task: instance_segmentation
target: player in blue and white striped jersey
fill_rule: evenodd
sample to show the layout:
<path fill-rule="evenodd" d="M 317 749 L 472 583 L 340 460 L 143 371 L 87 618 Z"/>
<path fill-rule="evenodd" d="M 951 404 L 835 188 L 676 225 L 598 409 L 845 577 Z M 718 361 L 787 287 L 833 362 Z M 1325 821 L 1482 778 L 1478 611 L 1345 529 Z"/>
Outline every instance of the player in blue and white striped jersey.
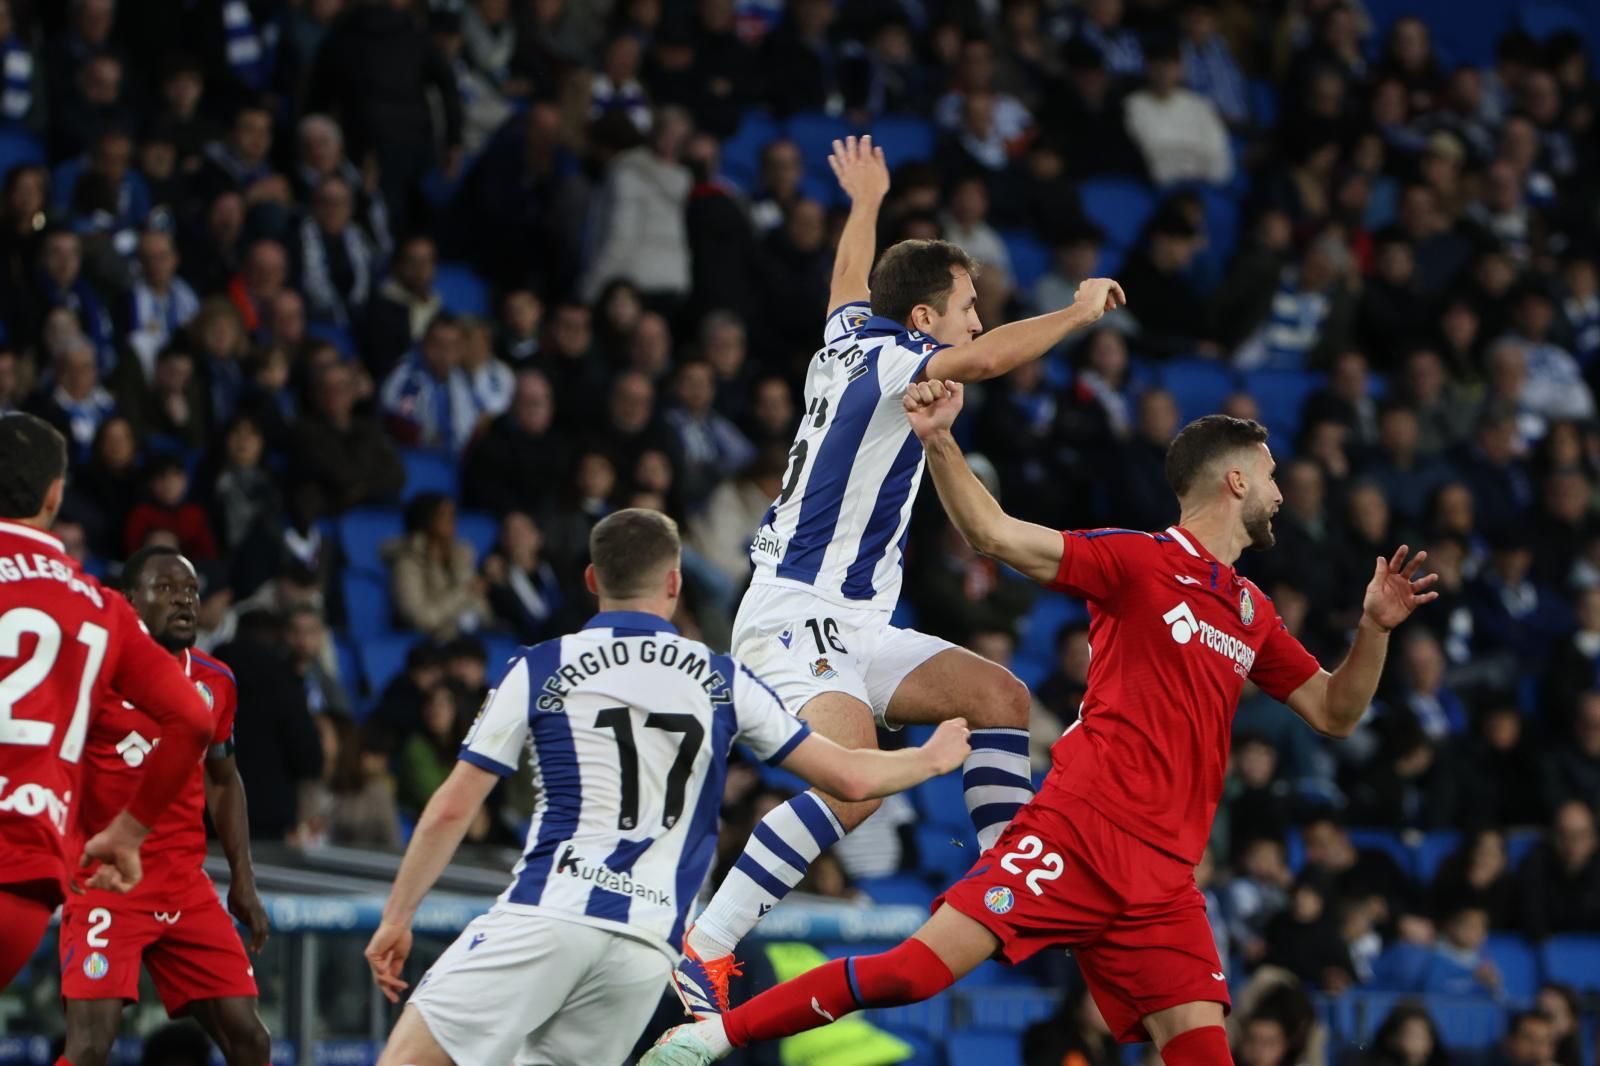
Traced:
<path fill-rule="evenodd" d="M 902 580 L 903 548 L 924 461 L 923 448 L 906 422 L 901 397 L 912 382 L 929 379 L 971 382 L 996 377 L 1047 352 L 1064 338 L 1125 301 L 1112 279 L 1086 279 L 1069 308 L 981 333 L 972 260 L 961 248 L 944 241 L 910 240 L 892 246 L 873 269 L 878 210 L 890 182 L 883 155 L 867 138 L 835 142 L 830 164 L 852 203 L 834 264 L 829 313 L 805 382 L 804 409 L 780 493 L 755 533 L 750 553 L 756 572 L 735 620 L 732 651 L 771 683 L 787 705 L 817 730 L 848 747 L 875 747 L 875 724 L 935 723 L 962 714 L 973 723 L 972 750 L 964 775 L 966 801 L 980 847 L 987 848 L 1032 793 L 1027 736 L 1029 693 L 1006 669 L 936 637 L 889 625 Z M 844 804 L 804 794 L 773 810 L 690 933 L 674 984 L 690 1012 L 701 1018 L 725 1010 L 733 949 L 747 933 L 802 877 L 818 854 L 871 814 L 877 804 Z"/>
<path fill-rule="evenodd" d="M 733 742 L 835 794 L 855 801 L 899 791 L 958 766 L 968 751 L 965 722 L 952 721 L 922 748 L 896 753 L 846 750 L 811 732 L 750 669 L 677 633 L 671 622 L 681 588 L 679 537 L 673 521 L 656 512 L 624 509 L 599 522 L 591 533 L 588 582 L 602 609 L 580 632 L 522 650 L 474 723 L 453 774 L 431 799 L 417 826 L 367 954 L 377 982 L 393 1002 L 406 985 L 399 975 L 411 947 L 410 920 L 495 784 L 528 752 L 539 796 L 523 856 L 494 908 L 470 924 L 418 984 L 379 1062 L 385 1066 L 499 1063 L 615 1063 L 623 1061 L 649 1021 L 677 952 L 689 909 L 714 856 L 727 759 Z"/>

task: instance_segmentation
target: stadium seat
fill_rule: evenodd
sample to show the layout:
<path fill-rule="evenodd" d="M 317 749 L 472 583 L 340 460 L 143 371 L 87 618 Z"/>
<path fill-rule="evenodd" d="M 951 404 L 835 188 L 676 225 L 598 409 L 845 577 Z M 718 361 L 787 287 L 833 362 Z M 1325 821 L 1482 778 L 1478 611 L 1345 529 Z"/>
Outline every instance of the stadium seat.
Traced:
<path fill-rule="evenodd" d="M 363 635 L 358 638 L 358 646 L 364 674 L 374 695 L 380 694 L 395 676 L 402 672 L 409 649 L 422 638 L 415 634 L 394 633 L 374 635 Z"/>
<path fill-rule="evenodd" d="M 915 831 L 919 867 L 941 885 L 948 885 L 960 879 L 977 859 L 977 851 L 963 841 L 958 845 L 955 841 L 961 839 L 953 836 L 950 828 L 933 825 L 919 825 Z"/>
<path fill-rule="evenodd" d="M 751 109 L 744 112 L 737 131 L 720 146 L 723 177 L 753 195 L 759 187 L 760 154 L 766 145 L 782 135 L 778 125 L 765 111 Z"/>
<path fill-rule="evenodd" d="M 1581 992 L 1600 993 L 1600 934 L 1565 934 L 1552 937 L 1540 948 L 1544 980 L 1569 984 Z"/>
<path fill-rule="evenodd" d="M 1087 618 L 1087 609 L 1083 603 L 1059 593 L 1046 593 L 1039 596 L 1023 619 L 1020 628 L 1021 637 L 1016 654 L 1048 660 L 1053 667 L 1056 656 L 1056 643 L 1062 627 L 1072 622 L 1084 622 Z"/>
<path fill-rule="evenodd" d="M 856 883 L 856 887 L 867 894 L 875 903 L 886 905 L 906 905 L 926 908 L 938 891 L 922 878 L 912 875 L 901 874 L 884 877 L 859 879 Z"/>
<path fill-rule="evenodd" d="M 1035 1023 L 1051 1017 L 1060 1006 L 1061 996 L 1055 991 L 1042 988 L 1019 988 L 989 988 L 977 990 L 967 998 L 967 1018 L 973 1028 L 978 1029 L 1020 1032 Z"/>
<path fill-rule="evenodd" d="M 457 537 L 474 547 L 476 559 L 480 564 L 493 548 L 499 537 L 499 524 L 492 513 L 478 511 L 462 511 L 457 514 L 456 525 Z"/>
<path fill-rule="evenodd" d="M 1262 418 L 1274 438 L 1274 448 L 1281 442 L 1286 443 L 1293 440 L 1300 429 L 1302 409 L 1307 397 L 1323 385 L 1323 376 L 1317 373 L 1293 369 L 1259 369 L 1243 373 L 1242 387 L 1254 397 L 1262 413 Z"/>
<path fill-rule="evenodd" d="M 873 122 L 870 131 L 875 144 L 884 151 L 886 161 L 891 170 L 907 163 L 932 160 L 936 142 L 936 130 L 932 122 L 920 116 L 908 114 L 883 115 Z"/>
<path fill-rule="evenodd" d="M 456 457 L 450 452 L 413 448 L 406 448 L 401 453 L 406 476 L 403 494 L 406 501 L 424 492 L 438 493 L 454 498 L 458 495 L 459 475 Z"/>
<path fill-rule="evenodd" d="M 911 794 L 914 804 L 929 824 L 958 831 L 964 834 L 971 834 L 971 823 L 965 807 L 964 792 L 960 775 L 952 773 L 933 778 L 916 787 Z"/>
<path fill-rule="evenodd" d="M 1412 876 L 1415 866 L 1413 850 L 1394 831 L 1378 829 L 1350 828 L 1348 832 L 1352 843 L 1359 850 L 1383 851 L 1393 857 L 1407 875 Z"/>
<path fill-rule="evenodd" d="M 1515 6 L 1517 22 L 1530 36 L 1541 41 L 1560 31 L 1567 30 L 1583 35 L 1586 31 L 1582 6 L 1575 0 L 1568 2 L 1557 0 L 1525 0 Z"/>
<path fill-rule="evenodd" d="M 980 1064 L 984 1066 L 1021 1066 L 1021 1034 L 1015 1033 L 966 1031 L 953 1034 L 945 1045 L 950 1062 L 961 1064 Z"/>
<path fill-rule="evenodd" d="M 44 163 L 46 158 L 42 144 L 32 135 L 22 130 L 14 127 L 0 130 L 0 179 L 17 166 L 40 164 Z"/>
<path fill-rule="evenodd" d="M 1253 121 L 1264 129 L 1270 129 L 1276 125 L 1278 114 L 1278 97 L 1276 88 L 1270 80 L 1252 79 L 1248 84 L 1249 104 Z"/>
<path fill-rule="evenodd" d="M 1007 230 L 1000 234 L 1011 262 L 1011 270 L 1015 284 L 1019 290 L 1026 292 L 1050 269 L 1052 256 L 1049 247 L 1030 232 L 1018 230 Z"/>
<path fill-rule="evenodd" d="M 1420 883 L 1431 883 L 1435 878 L 1442 863 L 1456 852 L 1462 844 L 1462 833 L 1447 830 L 1429 833 L 1418 846 L 1415 853 L 1415 875 Z"/>
<path fill-rule="evenodd" d="M 342 357 L 347 360 L 354 358 L 357 353 L 355 341 L 350 331 L 344 327 L 332 323 L 308 322 L 306 326 L 306 335 L 311 338 L 331 344 L 337 349 Z"/>
<path fill-rule="evenodd" d="M 1530 944 L 1520 936 L 1512 934 L 1491 933 L 1485 945 L 1485 955 L 1493 964 L 1501 976 L 1501 986 L 1506 997 L 1513 1002 L 1527 1002 L 1536 994 L 1539 981 L 1539 965 L 1537 956 Z"/>
<path fill-rule="evenodd" d="M 345 570 L 341 578 L 341 586 L 344 599 L 346 624 L 350 632 L 364 636 L 388 633 L 392 628 L 393 613 L 388 578 L 383 573 L 351 567 Z"/>
<path fill-rule="evenodd" d="M 1107 177 L 1085 180 L 1079 187 L 1080 197 L 1085 215 L 1105 232 L 1107 244 L 1125 252 L 1137 243 L 1144 225 L 1156 205 L 1155 195 L 1146 184 L 1135 179 Z"/>
<path fill-rule="evenodd" d="M 1454 997 L 1425 996 L 1422 1003 L 1438 1026 L 1442 1044 L 1453 1051 L 1474 1051 L 1489 1048 L 1503 1036 L 1506 1028 L 1506 1012 L 1491 1000 Z"/>
<path fill-rule="evenodd" d="M 445 309 L 455 314 L 488 317 L 491 312 L 490 290 L 488 284 L 467 264 L 455 262 L 443 262 L 438 264 L 435 277 L 435 287 L 438 291 Z"/>
<path fill-rule="evenodd" d="M 384 542 L 403 535 L 403 522 L 399 512 L 393 509 L 363 508 L 348 511 L 338 520 L 339 538 L 348 566 L 382 573 L 384 568 L 378 553 Z"/>
<path fill-rule="evenodd" d="M 1239 388 L 1238 380 L 1230 367 L 1215 360 L 1194 357 L 1176 359 L 1161 368 L 1161 385 L 1174 395 L 1180 412 L 1180 422 L 1186 423 L 1204 415 L 1217 412 L 1229 395 Z"/>
<path fill-rule="evenodd" d="M 513 637 L 497 634 L 491 634 L 483 638 L 487 656 L 487 665 L 486 682 L 492 687 L 497 686 L 508 671 L 511 659 L 520 652 L 520 645 Z"/>
<path fill-rule="evenodd" d="M 1529 830 L 1514 830 L 1506 834 L 1506 842 L 1508 864 L 1514 871 L 1542 840 L 1544 835 L 1542 830 L 1531 829 Z"/>
<path fill-rule="evenodd" d="M 853 133 L 866 132 L 851 127 L 842 119 L 819 112 L 803 112 L 791 116 L 784 125 L 784 133 L 800 150 L 803 166 L 808 174 L 832 181 L 833 177 L 827 159 L 832 150 L 832 142 Z"/>

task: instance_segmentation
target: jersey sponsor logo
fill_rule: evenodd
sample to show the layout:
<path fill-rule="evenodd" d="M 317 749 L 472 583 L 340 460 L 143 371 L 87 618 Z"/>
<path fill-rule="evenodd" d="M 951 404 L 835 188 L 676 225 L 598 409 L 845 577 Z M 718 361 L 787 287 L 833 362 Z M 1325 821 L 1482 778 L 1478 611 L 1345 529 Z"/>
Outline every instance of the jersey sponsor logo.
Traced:
<path fill-rule="evenodd" d="M 690 647 L 671 641 L 660 641 L 652 638 L 642 640 L 630 650 L 629 641 L 618 639 L 609 644 L 596 645 L 594 651 L 585 651 L 547 677 L 534 703 L 539 711 L 563 712 L 565 698 L 585 680 L 609 669 L 626 666 L 635 661 L 642 664 L 657 664 L 678 670 L 699 684 L 713 704 L 726 705 L 732 701 L 730 680 L 714 667 L 709 654 L 698 654 Z"/>
<path fill-rule="evenodd" d="M 1212 972 L 1210 975 L 1214 981 L 1225 981 L 1225 973 L 1221 972 Z"/>
<path fill-rule="evenodd" d="M 558 876 L 569 876 L 578 880 L 592 882 L 598 887 L 607 891 L 640 899 L 652 905 L 667 908 L 674 907 L 672 894 L 635 880 L 630 874 L 614 871 L 603 863 L 590 863 L 569 843 L 558 861 L 556 872 Z"/>
<path fill-rule="evenodd" d="M 820 1003 L 817 997 L 813 996 L 811 1000 L 811 1007 L 816 1014 L 830 1022 L 836 1021 L 835 1017 L 824 1008 Z"/>
<path fill-rule="evenodd" d="M 82 968 L 84 974 L 88 979 L 97 981 L 106 977 L 109 971 L 109 962 L 106 956 L 97 950 L 85 958 Z"/>
<path fill-rule="evenodd" d="M 1243 588 L 1240 593 L 1239 612 L 1242 624 L 1249 626 L 1254 622 L 1256 615 L 1256 610 L 1253 598 L 1248 588 Z"/>
<path fill-rule="evenodd" d="M 1186 645 L 1198 635 L 1202 646 L 1231 660 L 1235 672 L 1247 678 L 1253 666 L 1256 652 L 1244 641 L 1219 629 L 1210 623 L 1197 619 L 1188 603 L 1181 602 L 1162 616 L 1163 621 L 1170 625 L 1172 638 L 1178 645 Z"/>
<path fill-rule="evenodd" d="M 103 607 L 104 603 L 99 591 L 94 585 L 86 582 L 71 568 L 62 562 L 39 553 L 28 555 L 19 552 L 0 557 L 0 584 L 24 580 L 53 580 L 67 585 L 71 591 L 85 596 L 98 607 Z"/>
<path fill-rule="evenodd" d="M 159 922 L 170 925 L 176 925 L 181 918 L 181 911 L 175 912 L 152 912 L 152 916 Z"/>
<path fill-rule="evenodd" d="M 757 531 L 752 543 L 752 552 L 774 558 L 782 558 L 785 553 L 786 539 L 778 534 L 769 526 L 763 526 Z"/>
<path fill-rule="evenodd" d="M 147 740 L 138 731 L 133 731 L 116 744 L 115 750 L 123 759 L 128 766 L 136 768 L 142 765 L 148 754 L 158 741 Z"/>
<path fill-rule="evenodd" d="M 830 664 L 827 657 L 818 657 L 810 666 L 810 672 L 814 678 L 823 679 L 831 679 L 837 677 L 838 673 Z"/>
<path fill-rule="evenodd" d="M 1182 584 L 1192 586 L 1198 586 L 1202 583 L 1197 579 L 1190 576 L 1179 574 L 1174 574 L 1175 579 Z"/>
<path fill-rule="evenodd" d="M 984 895 L 983 900 L 985 907 L 995 914 L 1002 915 L 1009 913 L 1015 906 L 1015 898 L 1011 889 L 1004 886 L 995 886 L 988 889 Z"/>
<path fill-rule="evenodd" d="M 32 782 L 23 783 L 8 791 L 9 779 L 0 775 L 0 813 L 8 813 L 30 818 L 45 815 L 60 834 L 65 834 L 72 795 L 69 790 L 64 797 L 58 797 L 52 789 Z"/>

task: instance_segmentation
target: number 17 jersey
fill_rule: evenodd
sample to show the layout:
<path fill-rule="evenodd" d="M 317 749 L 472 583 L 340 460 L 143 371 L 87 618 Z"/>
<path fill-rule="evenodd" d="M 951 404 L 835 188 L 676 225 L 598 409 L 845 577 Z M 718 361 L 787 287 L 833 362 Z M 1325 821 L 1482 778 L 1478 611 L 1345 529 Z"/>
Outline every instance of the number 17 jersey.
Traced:
<path fill-rule="evenodd" d="M 619 611 L 598 613 L 580 632 L 521 650 L 502 684 L 491 694 L 463 744 L 460 759 L 503 777 L 514 772 L 526 747 L 538 793 L 523 855 L 496 909 L 551 917 L 619 932 L 653 945 L 675 963 L 688 911 L 714 856 L 728 755 L 735 739 L 772 764 L 780 763 L 810 732 L 762 682 L 737 662 L 677 633 L 670 623 L 652 614 Z"/>
<path fill-rule="evenodd" d="M 905 388 L 920 377 L 930 357 L 946 345 L 891 320 L 872 315 L 866 303 L 849 303 L 835 310 L 825 323 L 824 346 L 813 356 L 806 376 L 803 413 L 780 494 L 763 518 L 752 542 L 753 582 L 805 588 L 824 600 L 844 607 L 892 610 L 897 602 L 902 578 L 904 540 L 924 464 L 924 449 L 910 429 L 901 403 Z"/>

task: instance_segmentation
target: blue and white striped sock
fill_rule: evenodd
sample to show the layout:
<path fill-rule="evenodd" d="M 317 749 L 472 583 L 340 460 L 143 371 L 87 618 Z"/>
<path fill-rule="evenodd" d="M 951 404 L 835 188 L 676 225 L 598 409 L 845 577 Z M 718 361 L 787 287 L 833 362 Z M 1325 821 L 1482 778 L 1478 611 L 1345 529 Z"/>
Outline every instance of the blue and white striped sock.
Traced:
<path fill-rule="evenodd" d="M 1017 811 L 1033 797 L 1029 755 L 1029 734 L 1027 730 L 1008 728 L 974 729 L 970 735 L 971 752 L 962 766 L 965 802 L 975 828 L 980 850 L 991 847 Z"/>
<path fill-rule="evenodd" d="M 812 861 L 844 835 L 844 830 L 831 811 L 814 793 L 806 792 L 773 809 L 756 826 L 744 850 L 707 907 L 695 920 L 688 943 L 703 958 L 717 958 L 731 953 L 760 919 L 802 880 Z"/>

